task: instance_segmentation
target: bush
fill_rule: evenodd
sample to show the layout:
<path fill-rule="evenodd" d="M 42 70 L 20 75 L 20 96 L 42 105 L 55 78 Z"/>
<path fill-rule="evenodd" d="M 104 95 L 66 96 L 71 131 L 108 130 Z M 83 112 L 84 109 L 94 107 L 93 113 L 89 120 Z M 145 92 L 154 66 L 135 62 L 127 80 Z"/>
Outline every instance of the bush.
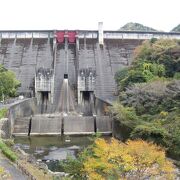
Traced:
<path fill-rule="evenodd" d="M 110 111 L 116 120 L 119 120 L 121 124 L 125 125 L 130 128 L 133 129 L 136 125 L 140 123 L 141 120 L 140 119 L 136 114 L 135 109 L 132 107 L 125 107 L 119 103 L 114 103 L 112 107 L 111 106 Z"/>
<path fill-rule="evenodd" d="M 165 139 L 169 136 L 169 135 L 166 129 L 164 128 L 160 125 L 156 123 L 146 123 L 139 125 L 135 127 L 131 134 L 131 138 L 134 139 L 138 139 L 140 138 L 144 140 L 152 141 L 157 144 L 160 144 L 166 146 L 166 144 L 164 140 Z"/>
<path fill-rule="evenodd" d="M 4 142 L 8 147 L 12 147 L 14 144 L 14 139 L 5 139 Z"/>
<path fill-rule="evenodd" d="M 180 80 L 180 72 L 176 72 L 174 75 L 174 79 L 176 79 Z"/>
<path fill-rule="evenodd" d="M 14 162 L 17 160 L 17 157 L 15 153 L 1 140 L 0 141 L 0 148 L 5 156 L 9 159 Z"/>
<path fill-rule="evenodd" d="M 165 111 L 169 112 L 176 108 L 179 109 L 180 107 L 180 80 L 172 81 L 163 80 L 159 79 L 148 83 L 135 84 L 127 88 L 125 92 L 121 93 L 120 94 L 120 98 L 121 104 L 122 104 L 129 107 L 133 107 L 138 115 L 149 114 L 153 115 L 156 114 L 160 113 L 161 111 Z"/>
<path fill-rule="evenodd" d="M 0 108 L 0 119 L 5 118 L 7 115 L 8 110 L 6 108 L 2 108 L 1 110 Z"/>

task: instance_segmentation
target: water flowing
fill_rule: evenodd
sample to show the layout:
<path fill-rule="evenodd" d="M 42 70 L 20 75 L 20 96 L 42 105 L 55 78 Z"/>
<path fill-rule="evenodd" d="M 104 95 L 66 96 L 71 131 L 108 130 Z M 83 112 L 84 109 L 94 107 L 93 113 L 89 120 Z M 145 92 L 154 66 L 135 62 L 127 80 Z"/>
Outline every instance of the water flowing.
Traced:
<path fill-rule="evenodd" d="M 73 96 L 73 91 L 72 91 L 68 81 L 68 79 L 64 79 L 62 85 L 60 93 L 60 98 L 58 107 L 58 111 L 60 112 L 67 113 L 75 111 Z"/>

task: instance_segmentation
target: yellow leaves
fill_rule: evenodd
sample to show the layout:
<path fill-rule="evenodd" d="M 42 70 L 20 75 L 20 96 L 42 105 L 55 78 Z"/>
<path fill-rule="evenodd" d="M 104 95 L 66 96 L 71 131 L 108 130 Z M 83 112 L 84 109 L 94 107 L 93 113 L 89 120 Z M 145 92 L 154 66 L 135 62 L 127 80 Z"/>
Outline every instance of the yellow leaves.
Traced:
<path fill-rule="evenodd" d="M 95 172 L 91 172 L 89 175 L 88 179 L 91 180 L 104 180 L 106 179 L 102 177 L 102 176 Z"/>
<path fill-rule="evenodd" d="M 161 117 L 164 118 L 167 116 L 168 116 L 168 112 L 164 111 L 161 111 L 160 114 Z"/>
<path fill-rule="evenodd" d="M 117 179 L 128 178 L 129 174 L 132 174 L 132 178 L 141 177 L 154 177 L 158 176 L 163 177 L 170 179 L 173 178 L 173 167 L 172 163 L 166 160 L 164 151 L 156 145 L 140 140 L 134 141 L 130 140 L 125 144 L 113 138 L 109 141 L 105 141 L 104 139 L 99 138 L 95 140 L 95 145 L 92 150 L 93 151 L 93 155 L 87 158 L 87 160 L 83 163 L 84 167 L 83 171 L 85 172 L 89 179 L 95 180 L 96 179 L 108 179 L 107 177 L 118 177 Z"/>
<path fill-rule="evenodd" d="M 143 69 L 146 70 L 150 70 L 151 66 L 151 63 L 144 63 L 143 65 Z"/>
<path fill-rule="evenodd" d="M 161 53 L 161 54 L 168 50 L 173 48 L 177 46 L 177 42 L 171 39 L 160 39 L 154 43 L 153 46 L 152 45 L 154 51 L 157 52 Z"/>
<path fill-rule="evenodd" d="M 4 173 L 4 168 L 2 167 L 0 167 L 0 175 Z"/>

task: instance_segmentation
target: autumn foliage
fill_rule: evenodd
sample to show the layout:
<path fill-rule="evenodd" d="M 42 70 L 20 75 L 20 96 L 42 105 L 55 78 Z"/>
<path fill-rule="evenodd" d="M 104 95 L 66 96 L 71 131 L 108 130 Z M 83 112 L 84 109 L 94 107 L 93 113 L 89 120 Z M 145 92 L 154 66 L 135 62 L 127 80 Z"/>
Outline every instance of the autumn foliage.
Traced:
<path fill-rule="evenodd" d="M 82 172 L 86 174 L 87 179 L 93 180 L 118 179 L 143 179 L 148 178 L 148 179 L 152 178 L 159 177 L 159 179 L 173 179 L 173 166 L 171 162 L 166 159 L 164 150 L 157 146 L 157 145 L 140 140 L 136 140 L 134 141 L 130 140 L 125 144 L 113 138 L 109 141 L 99 138 L 95 140 L 95 145 L 92 147 L 90 155 L 86 159 L 83 164 L 83 168 Z"/>

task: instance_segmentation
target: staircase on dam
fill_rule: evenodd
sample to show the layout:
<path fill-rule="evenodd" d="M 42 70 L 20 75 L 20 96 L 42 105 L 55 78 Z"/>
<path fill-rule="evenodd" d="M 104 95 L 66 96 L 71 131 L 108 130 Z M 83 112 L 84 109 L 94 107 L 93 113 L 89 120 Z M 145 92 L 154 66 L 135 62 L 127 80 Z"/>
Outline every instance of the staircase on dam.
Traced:
<path fill-rule="evenodd" d="M 97 43 L 96 54 L 96 80 L 95 93 L 96 97 L 101 98 L 99 99 L 105 100 L 114 96 L 116 88 L 116 86 L 112 69 L 105 47 L 100 47 Z"/>
<path fill-rule="evenodd" d="M 23 118 L 17 118 L 15 121 L 13 135 L 28 135 L 29 125 L 30 117 L 25 117 Z"/>
<path fill-rule="evenodd" d="M 116 72 L 121 69 L 128 66 L 131 62 L 133 57 L 133 52 L 136 46 L 140 44 L 141 40 L 117 40 L 113 39 L 109 40 L 105 40 L 104 45 L 100 47 L 100 45 L 98 44 L 96 39 L 86 39 L 82 40 L 82 38 L 79 42 L 79 52 L 78 56 L 79 62 L 79 69 L 86 69 L 90 68 L 96 72 L 95 96 L 99 98 L 104 101 L 114 99 L 117 88 L 114 77 Z"/>
<path fill-rule="evenodd" d="M 131 64 L 133 57 L 133 52 L 135 48 L 136 47 L 143 42 L 141 41 L 143 40 L 118 40 L 113 39 L 109 40 L 105 40 L 103 47 L 98 45 L 100 44 L 96 44 L 95 52 L 96 66 L 96 90 L 95 92 L 96 96 L 103 100 L 113 100 L 116 94 L 117 90 L 117 86 L 114 78 L 115 74 L 118 70 L 125 68 L 123 67 L 127 67 Z"/>

